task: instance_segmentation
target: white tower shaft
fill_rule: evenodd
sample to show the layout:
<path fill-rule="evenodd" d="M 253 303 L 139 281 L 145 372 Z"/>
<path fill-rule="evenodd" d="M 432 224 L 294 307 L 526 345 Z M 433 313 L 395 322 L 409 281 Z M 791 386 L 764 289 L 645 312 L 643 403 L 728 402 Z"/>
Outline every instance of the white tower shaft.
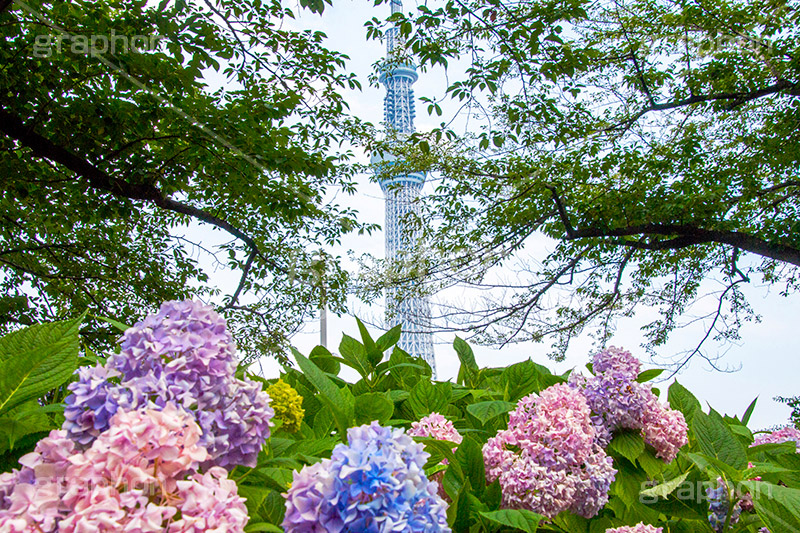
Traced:
<path fill-rule="evenodd" d="M 436 374 L 432 334 L 430 330 L 430 306 L 427 298 L 420 289 L 425 280 L 411 272 L 402 274 L 404 285 L 388 289 L 386 293 L 387 320 L 390 328 L 400 323 L 404 329 L 398 346 L 412 355 L 423 358 Z M 386 179 L 382 179 L 380 183 L 386 199 L 386 260 L 391 263 L 409 264 L 413 262 L 418 239 L 418 232 L 408 230 L 407 221 L 419 212 L 418 199 L 425 181 L 425 174 L 420 172 L 396 175 Z M 385 123 L 401 138 L 415 131 L 414 123 L 415 113 L 413 83 L 417 81 L 418 75 L 413 65 L 396 63 L 396 49 L 400 43 L 397 27 L 387 31 L 387 53 L 391 68 L 379 78 L 386 88 L 384 112 Z M 403 11 L 401 0 L 391 0 L 391 10 L 393 14 Z M 392 164 L 397 161 L 379 157 L 383 165 Z"/>

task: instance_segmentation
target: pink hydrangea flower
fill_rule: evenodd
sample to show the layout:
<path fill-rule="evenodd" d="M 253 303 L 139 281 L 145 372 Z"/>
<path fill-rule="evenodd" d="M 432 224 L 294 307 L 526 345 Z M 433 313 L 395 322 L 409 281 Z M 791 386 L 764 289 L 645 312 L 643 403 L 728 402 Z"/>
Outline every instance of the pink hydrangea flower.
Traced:
<path fill-rule="evenodd" d="M 460 444 L 463 439 L 462 435 L 455 429 L 452 422 L 439 413 L 434 412 L 417 422 L 413 422 L 410 430 L 406 433 L 411 436 L 426 437 L 431 437 L 437 440 L 441 440 Z M 438 494 L 446 501 L 451 501 L 444 489 L 443 485 L 444 471 L 439 471 L 431 476 L 431 480 L 437 483 L 438 487 Z M 446 465 L 450 462 L 444 458 L 441 463 Z"/>
<path fill-rule="evenodd" d="M 781 443 L 793 441 L 797 446 L 797 452 L 800 453 L 800 430 L 790 426 L 765 434 L 761 434 L 755 437 L 754 441 L 751 447 L 763 444 L 772 443 Z"/>
<path fill-rule="evenodd" d="M 651 445 L 655 449 L 657 457 L 668 463 L 675 459 L 680 449 L 688 443 L 688 427 L 683 414 L 679 411 L 670 409 L 664 406 L 657 401 L 651 401 L 644 413 L 642 435 L 646 443 Z"/>
<path fill-rule="evenodd" d="M 616 472 L 611 459 L 597 443 L 590 411 L 582 392 L 566 384 L 558 384 L 542 391 L 539 397 L 531 395 L 520 400 L 516 409 L 510 414 L 508 429 L 502 430 L 483 447 L 487 479 L 490 483 L 499 479 L 502 491 L 502 505 L 507 508 L 527 509 L 551 517 L 567 509 L 588 517 L 594 516 L 608 500 L 608 490 Z"/>
<path fill-rule="evenodd" d="M 411 436 L 431 437 L 437 440 L 442 440 L 460 444 L 463 438 L 461 434 L 455 429 L 452 422 L 439 413 L 434 412 L 417 422 L 413 422 L 411 429 L 406 433 Z"/>
<path fill-rule="evenodd" d="M 663 533 L 663 528 L 640 523 L 634 526 L 622 526 L 617 528 L 613 528 L 607 529 L 605 533 Z"/>
<path fill-rule="evenodd" d="M 35 451 L 21 458 L 22 469 L 0 478 L 0 531 L 34 533 L 159 533 L 242 532 L 247 521 L 246 509 L 234 482 L 228 479 L 225 468 L 213 467 L 203 474 L 197 473 L 198 466 L 209 457 L 208 451 L 199 443 L 202 431 L 191 414 L 169 403 L 160 408 L 145 408 L 129 411 L 120 407 L 111 419 L 109 428 L 98 436 L 87 450 L 76 449 L 66 431 L 55 431 L 37 445 Z"/>
<path fill-rule="evenodd" d="M 168 533 L 200 533 L 208 531 L 242 531 L 249 519 L 243 498 L 239 497 L 236 483 L 228 478 L 227 470 L 221 467 L 213 467 L 203 474 L 195 474 L 187 480 L 176 482 L 178 496 L 182 502 L 180 509 L 182 518 L 170 524 Z"/>

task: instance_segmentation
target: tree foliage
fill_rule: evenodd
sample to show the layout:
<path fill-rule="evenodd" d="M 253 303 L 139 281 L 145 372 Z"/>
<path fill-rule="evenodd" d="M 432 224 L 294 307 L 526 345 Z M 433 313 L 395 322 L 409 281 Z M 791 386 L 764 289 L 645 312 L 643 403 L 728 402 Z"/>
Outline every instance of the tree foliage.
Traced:
<path fill-rule="evenodd" d="M 81 309 L 122 322 L 163 301 L 192 294 L 219 303 L 245 348 L 258 351 L 276 349 L 320 299 L 313 266 L 317 250 L 355 229 L 372 229 L 358 224 L 353 213 L 325 197 L 336 190 L 353 191 L 347 153 L 339 144 L 355 122 L 348 118 L 340 90 L 359 85 L 343 68 L 346 56 L 323 48 L 323 33 L 292 29 L 293 13 L 278 0 L 116 1 L 102 2 L 2 1 L 0 18 L 3 41 L 0 75 L 0 172 L 3 193 L 0 202 L 0 320 L 6 329 L 45 320 L 61 319 Z M 331 264 L 326 298 L 333 308 L 342 305 L 345 275 Z M 208 275 L 220 268 L 230 269 L 229 289 L 222 290 Z M 101 344 L 114 331 L 96 321 L 93 340 Z"/>
<path fill-rule="evenodd" d="M 422 221 L 432 245 L 427 271 L 443 286 L 456 283 L 487 287 L 487 269 L 521 256 L 539 234 L 555 240 L 544 257 L 523 267 L 518 281 L 502 284 L 503 297 L 490 299 L 482 309 L 446 311 L 443 317 L 489 342 L 554 339 L 554 356 L 562 356 L 574 336 L 590 327 L 608 339 L 615 320 L 647 305 L 659 313 L 644 329 L 651 347 L 664 344 L 673 330 L 690 321 L 690 309 L 705 322 L 706 334 L 685 356 L 703 353 L 706 339 L 736 340 L 741 321 L 754 316 L 741 291 L 741 283 L 765 281 L 786 295 L 796 292 L 800 262 L 800 179 L 800 58 L 797 1 L 664 0 L 564 1 L 449 0 L 438 6 L 422 6 L 410 15 L 396 14 L 390 20 L 404 35 L 408 54 L 424 68 L 468 61 L 466 70 L 451 65 L 445 98 L 460 104 L 459 117 L 416 139 L 403 153 L 408 169 L 428 168 L 438 177 Z M 379 37 L 386 27 L 376 19 L 368 24 L 371 36 Z M 700 296 L 717 287 L 712 302 L 692 308 Z M 442 114 L 442 100 L 429 99 L 428 113 Z M 454 125 L 466 122 L 474 135 L 458 135 Z"/>

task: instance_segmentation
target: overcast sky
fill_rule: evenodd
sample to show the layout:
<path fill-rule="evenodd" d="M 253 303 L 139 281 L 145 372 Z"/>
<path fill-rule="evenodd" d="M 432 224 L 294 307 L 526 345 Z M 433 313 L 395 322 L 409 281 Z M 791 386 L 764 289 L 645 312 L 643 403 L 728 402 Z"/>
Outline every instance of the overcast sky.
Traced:
<path fill-rule="evenodd" d="M 795 329 L 800 308 L 797 297 L 786 299 L 767 287 L 750 286 L 745 290 L 755 311 L 764 320 L 759 324 L 745 324 L 742 329 L 742 344 L 729 349 L 723 358 L 722 365 L 740 368 L 738 372 L 724 373 L 713 370 L 700 359 L 692 362 L 677 378 L 701 399 L 722 413 L 741 415 L 754 397 L 760 398 L 750 426 L 755 429 L 785 424 L 791 410 L 771 399 L 776 395 L 792 396 L 800 393 L 797 377 L 800 373 Z M 388 16 L 388 4 L 375 7 L 367 0 L 334 0 L 321 17 L 303 11 L 296 22 L 297 26 L 323 30 L 329 37 L 328 47 L 346 53 L 351 59 L 347 68 L 359 76 L 364 89 L 349 99 L 353 114 L 376 123 L 383 119 L 383 90 L 368 86 L 368 79 L 374 62 L 384 56 L 382 43 L 366 40 L 364 22 L 374 16 Z M 562 372 L 572 367 L 583 368 L 592 353 L 591 338 L 582 338 L 571 348 L 566 361 L 556 364 L 546 359 L 548 345 L 527 343 L 507 346 L 500 350 L 474 346 L 478 363 L 483 366 L 503 366 L 529 358 Z M 380 187 L 366 176 L 361 179 L 358 195 L 347 200 L 359 211 L 361 220 L 384 224 L 384 203 Z M 436 335 L 435 346 L 439 380 L 455 379 L 459 361 L 451 347 L 453 335 Z M 643 359 L 648 359 L 640 345 L 644 340 L 637 326 L 648 321 L 648 316 L 621 323 L 611 344 L 626 348 Z M 383 233 L 378 233 L 370 237 L 353 237 L 344 241 L 340 254 L 347 249 L 384 257 Z M 423 73 L 414 88 L 417 96 L 442 97 L 446 85 L 444 71 Z M 330 349 L 335 350 L 343 332 L 356 337 L 358 331 L 353 316 L 329 317 L 328 340 Z M 660 355 L 667 357 L 698 342 L 699 331 L 676 331 L 673 342 Z M 319 325 L 311 322 L 293 341 L 301 352 L 308 353 L 319 341 Z M 423 132 L 439 124 L 441 117 L 430 117 L 418 102 L 416 127 Z M 352 312 L 368 320 L 380 319 L 382 309 L 353 302 Z M 270 361 L 263 361 L 266 377 L 277 375 L 278 366 Z M 544 251 L 529 248 L 525 251 L 533 258 L 544 258 Z M 665 401 L 667 384 L 658 384 Z M 406 1 L 406 10 L 416 7 L 416 3 Z"/>

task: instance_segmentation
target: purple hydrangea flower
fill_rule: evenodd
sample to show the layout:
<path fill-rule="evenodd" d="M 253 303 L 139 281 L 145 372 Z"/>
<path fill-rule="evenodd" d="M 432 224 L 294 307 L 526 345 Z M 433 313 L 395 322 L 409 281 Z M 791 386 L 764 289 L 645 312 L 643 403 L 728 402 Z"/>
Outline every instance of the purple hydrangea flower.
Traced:
<path fill-rule="evenodd" d="M 198 423 L 203 430 L 202 444 L 207 447 L 212 458 L 211 463 L 226 467 L 237 465 L 252 467 L 256 465 L 257 456 L 263 444 L 270 435 L 270 421 L 274 415 L 274 410 L 270 407 L 268 395 L 263 391 L 260 383 L 247 379 L 230 379 L 228 385 L 228 389 L 212 402 L 206 403 L 207 399 L 198 403 L 200 409 L 197 414 Z"/>
<path fill-rule="evenodd" d="M 592 413 L 592 421 L 595 426 L 597 443 L 602 447 L 607 446 L 617 429 L 640 429 L 645 442 L 655 448 L 656 456 L 667 462 L 671 462 L 680 450 L 688 441 L 687 435 L 688 429 L 682 413 L 660 404 L 650 385 L 636 382 L 641 366 L 638 360 L 627 351 L 612 347 L 595 355 L 593 365 L 594 375 L 588 378 L 577 372 L 571 373 L 568 382 L 571 387 L 582 392 Z"/>
<path fill-rule="evenodd" d="M 449 532 L 446 517 L 447 504 L 437 495 L 437 485 L 426 478 L 423 467 L 429 455 L 401 429 L 384 428 L 374 423 L 348 429 L 348 445 L 340 444 L 335 447 L 330 459 L 305 468 L 299 473 L 295 473 L 293 483 L 286 496 L 286 512 L 283 527 L 287 533 L 318 532 L 334 533 L 355 531 L 367 533 L 398 532 L 424 532 L 428 533 Z"/>
<path fill-rule="evenodd" d="M 611 371 L 627 375 L 631 380 L 635 380 L 639 373 L 641 365 L 638 359 L 629 352 L 620 348 L 612 346 L 594 355 L 592 367 L 594 375 Z"/>
<path fill-rule="evenodd" d="M 716 532 L 721 533 L 724 528 L 730 508 L 730 491 L 721 478 L 717 480 L 717 486 L 706 488 L 706 494 L 709 500 L 709 509 L 710 513 L 708 519 L 711 526 Z M 734 524 L 738 522 L 740 516 L 741 510 L 738 500 L 733 506 L 729 523 Z"/>
<path fill-rule="evenodd" d="M 632 429 L 641 429 L 643 422 L 643 417 L 648 405 L 655 397 L 648 385 L 637 383 L 634 376 L 630 379 L 631 375 L 625 372 L 610 370 L 606 372 L 588 380 L 584 392 L 590 409 L 604 419 L 609 431 L 625 428 Z"/>
<path fill-rule="evenodd" d="M 110 356 L 105 366 L 79 370 L 79 381 L 70 385 L 71 395 L 67 397 L 64 428 L 75 442 L 85 447 L 109 426 L 109 420 L 120 406 L 131 409 L 147 406 L 161 408 L 170 403 L 178 405 L 194 417 L 203 431 L 201 444 L 209 449 L 211 459 L 203 466 L 254 466 L 263 442 L 269 437 L 271 421 L 275 413 L 269 405 L 269 397 L 255 381 L 236 379 L 236 347 L 226 328 L 226 323 L 211 307 L 192 301 L 173 301 L 164 303 L 156 314 L 150 315 L 125 332 L 121 340 L 121 351 Z"/>

